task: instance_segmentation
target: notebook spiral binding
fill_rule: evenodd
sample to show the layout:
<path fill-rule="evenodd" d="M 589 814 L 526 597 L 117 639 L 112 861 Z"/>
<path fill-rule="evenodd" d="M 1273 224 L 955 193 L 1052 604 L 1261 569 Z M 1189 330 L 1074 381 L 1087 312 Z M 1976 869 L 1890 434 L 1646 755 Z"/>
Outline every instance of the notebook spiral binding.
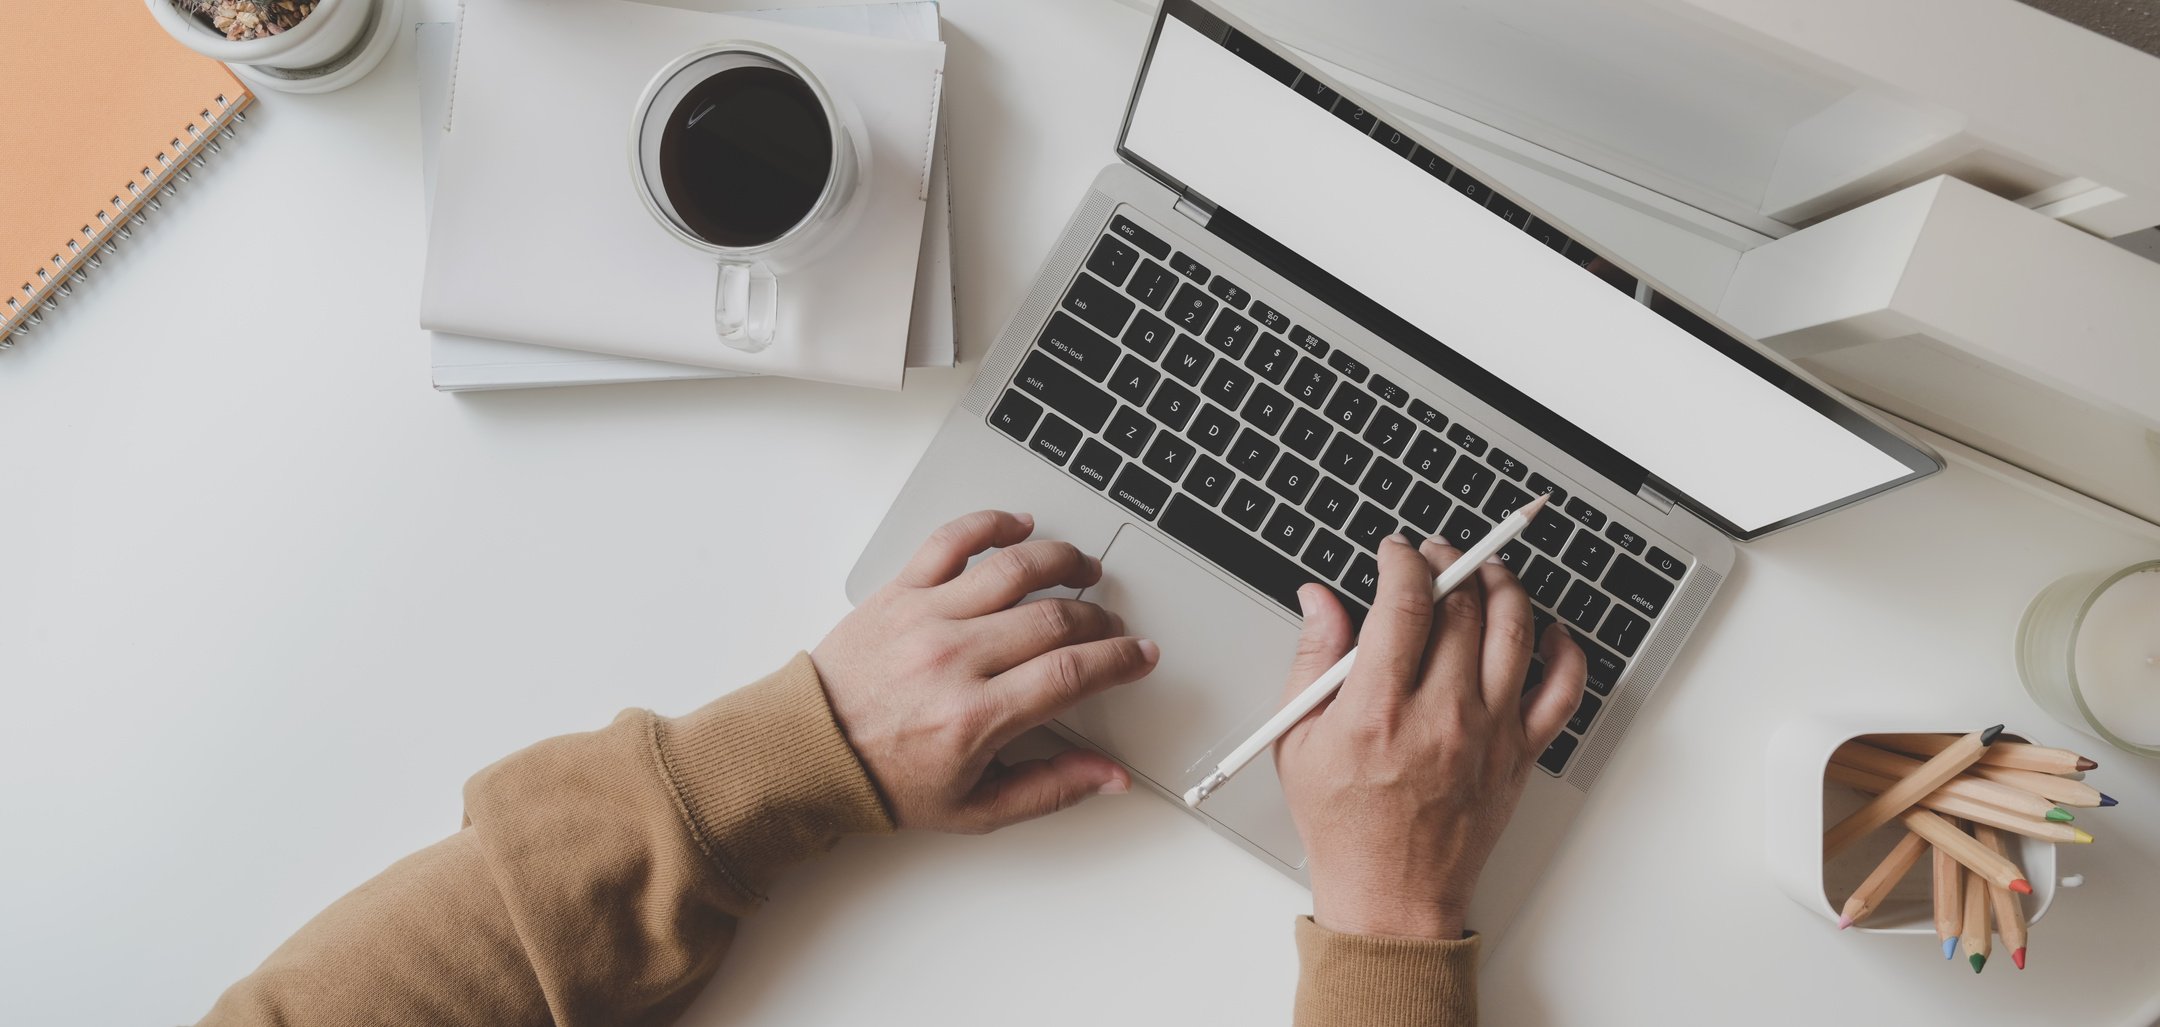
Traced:
<path fill-rule="evenodd" d="M 17 294 L 7 295 L 0 320 L 0 352 L 10 349 L 43 322 L 47 313 L 57 310 L 121 242 L 132 239 L 134 226 L 148 221 L 151 213 L 162 209 L 166 198 L 179 194 L 181 184 L 191 181 L 195 171 L 205 168 L 208 158 L 222 151 L 224 141 L 236 137 L 236 127 L 246 121 L 246 109 L 252 98 L 244 94 L 237 98 L 225 95 L 216 96 L 216 108 L 201 111 L 196 122 L 189 124 L 126 187 L 126 194 L 113 196 L 110 204 L 79 230 L 79 237 L 66 240 L 66 252 L 52 255 L 49 266 L 36 269 L 34 279 L 21 283 Z"/>

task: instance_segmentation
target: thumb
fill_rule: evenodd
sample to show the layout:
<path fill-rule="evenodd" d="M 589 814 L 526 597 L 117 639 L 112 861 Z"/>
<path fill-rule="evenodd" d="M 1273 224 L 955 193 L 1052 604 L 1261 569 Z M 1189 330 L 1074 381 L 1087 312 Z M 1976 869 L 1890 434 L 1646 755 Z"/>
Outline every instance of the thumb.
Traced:
<path fill-rule="evenodd" d="M 1097 794 L 1121 794 L 1131 789 L 1130 775 L 1110 757 L 1084 749 L 1069 749 L 1050 758 L 1025 761 L 1002 768 L 995 763 L 964 804 L 975 826 L 986 832 L 1063 810 Z"/>
<path fill-rule="evenodd" d="M 1317 679 L 1352 647 L 1354 638 L 1349 616 L 1333 592 L 1322 585 L 1308 584 L 1299 589 L 1298 596 L 1304 617 L 1297 649 L 1281 701 L 1286 704 Z"/>

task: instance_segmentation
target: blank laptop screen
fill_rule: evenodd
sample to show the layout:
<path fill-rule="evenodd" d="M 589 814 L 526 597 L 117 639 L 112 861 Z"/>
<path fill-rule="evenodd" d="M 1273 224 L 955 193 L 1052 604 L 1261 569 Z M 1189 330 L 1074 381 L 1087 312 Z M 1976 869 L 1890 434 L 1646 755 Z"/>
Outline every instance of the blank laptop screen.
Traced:
<path fill-rule="evenodd" d="M 1932 462 L 1786 371 L 1622 273 L 1604 278 L 1459 191 L 1295 88 L 1296 72 L 1279 58 L 1253 52 L 1250 39 L 1230 32 L 1246 57 L 1175 17 L 1166 17 L 1134 101 L 1122 152 L 1178 182 L 1639 467 L 1737 534 L 1747 536 L 1913 477 Z"/>

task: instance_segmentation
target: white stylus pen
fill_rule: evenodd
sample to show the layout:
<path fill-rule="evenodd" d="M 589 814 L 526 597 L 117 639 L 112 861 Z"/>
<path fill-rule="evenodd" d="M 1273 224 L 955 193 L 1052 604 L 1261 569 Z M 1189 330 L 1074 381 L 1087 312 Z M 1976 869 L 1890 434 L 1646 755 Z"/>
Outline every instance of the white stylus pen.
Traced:
<path fill-rule="evenodd" d="M 1184 793 L 1183 800 L 1190 806 L 1197 806 L 1342 686 L 1354 664 L 1359 650 L 1355 646 L 1228 755 L 1199 784 Z M 1540 495 L 1508 517 L 1437 577 L 1432 594 L 1436 602 L 1475 574 L 1479 566 L 1520 535 L 1546 503 L 1548 496 Z"/>

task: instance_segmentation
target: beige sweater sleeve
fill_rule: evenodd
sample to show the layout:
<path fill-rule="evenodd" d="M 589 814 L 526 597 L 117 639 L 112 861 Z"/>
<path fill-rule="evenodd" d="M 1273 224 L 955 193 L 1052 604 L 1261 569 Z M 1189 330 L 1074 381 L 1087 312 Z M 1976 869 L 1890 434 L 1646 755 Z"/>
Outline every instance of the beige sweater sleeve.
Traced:
<path fill-rule="evenodd" d="M 626 711 L 604 730 L 546 740 L 483 770 L 466 785 L 466 825 L 457 833 L 397 863 L 325 909 L 217 1001 L 203 1027 L 488 1024 L 494 1027 L 658 1027 L 672 1022 L 711 978 L 741 918 L 756 909 L 777 873 L 849 834 L 889 832 L 894 827 L 837 724 L 810 659 L 800 655 L 779 672 L 678 719 Z M 1474 1021 L 1475 942 L 1435 943 L 1333 934 L 1304 919 L 1297 927 L 1302 966 L 1296 1019 L 1300 1027 L 1464 1026 Z"/>

